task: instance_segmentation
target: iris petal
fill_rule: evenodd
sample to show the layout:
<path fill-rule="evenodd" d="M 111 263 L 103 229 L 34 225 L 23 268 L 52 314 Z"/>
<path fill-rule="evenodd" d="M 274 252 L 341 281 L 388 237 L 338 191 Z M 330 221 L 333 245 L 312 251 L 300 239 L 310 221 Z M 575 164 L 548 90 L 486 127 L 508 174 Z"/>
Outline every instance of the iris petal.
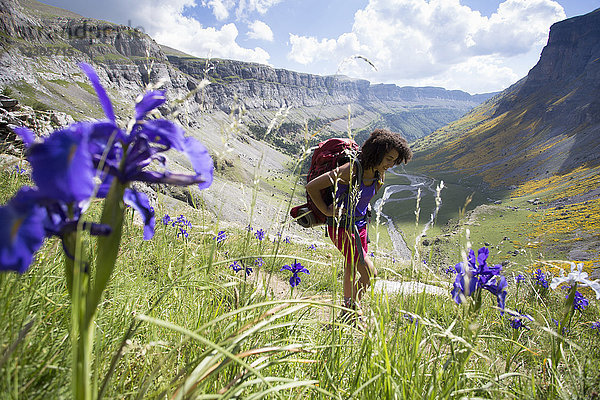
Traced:
<path fill-rule="evenodd" d="M 170 121 L 162 119 L 158 119 L 156 120 L 148 120 L 136 125 L 136 127 L 132 135 L 132 140 L 136 140 L 138 136 L 145 136 L 150 143 L 164 145 L 166 150 L 172 147 L 179 151 L 183 151 L 185 148 L 185 138 L 183 129 L 179 126 Z"/>
<path fill-rule="evenodd" d="M 34 132 L 29 129 L 25 127 L 15 127 L 13 130 L 22 140 L 26 146 L 27 147 L 32 146 L 30 145 L 34 143 L 35 136 Z"/>
<path fill-rule="evenodd" d="M 6 206 L 0 207 L 0 271 L 15 271 L 22 274 L 27 270 L 33 260 L 33 255 L 41 246 L 45 237 L 44 220 L 47 215 L 44 208 L 40 207 L 33 201 L 37 195 L 32 188 L 23 188 L 17 194 Z"/>
<path fill-rule="evenodd" d="M 185 152 L 192 164 L 193 168 L 197 175 L 201 176 L 203 179 L 198 185 L 199 189 L 204 189 L 209 187 L 213 181 L 214 163 L 206 147 L 192 137 L 185 137 Z"/>
<path fill-rule="evenodd" d="M 116 120 L 113 108 L 109 98 L 108 97 L 105 90 L 100 83 L 99 77 L 98 76 L 91 65 L 84 63 L 80 63 L 79 66 L 87 76 L 95 90 L 101 105 L 106 116 L 110 121 L 115 122 Z"/>
<path fill-rule="evenodd" d="M 148 240 L 152 238 L 154 234 L 155 223 L 154 212 L 153 208 L 150 205 L 147 196 L 143 193 L 134 191 L 130 189 L 126 189 L 123 198 L 124 202 L 136 210 L 142 217 L 144 224 L 144 240 Z"/>
<path fill-rule="evenodd" d="M 164 91 L 156 90 L 146 92 L 140 101 L 136 103 L 135 108 L 135 117 L 136 121 L 140 121 L 151 111 L 156 108 L 165 103 L 166 99 Z"/>
<path fill-rule="evenodd" d="M 83 124 L 77 124 L 64 130 L 56 131 L 42 143 L 36 143 L 31 146 L 28 158 L 32 168 L 32 177 L 42 196 L 66 202 L 77 202 L 90 198 L 94 188 L 94 170 L 90 153 L 87 148 L 87 126 Z"/>

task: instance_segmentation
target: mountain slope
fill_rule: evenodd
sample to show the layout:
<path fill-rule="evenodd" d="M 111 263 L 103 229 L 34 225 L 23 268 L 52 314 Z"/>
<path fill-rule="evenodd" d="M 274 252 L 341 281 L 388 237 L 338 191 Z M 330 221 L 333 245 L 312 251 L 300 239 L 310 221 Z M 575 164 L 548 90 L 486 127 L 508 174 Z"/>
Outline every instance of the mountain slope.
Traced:
<path fill-rule="evenodd" d="M 530 180 L 565 174 L 579 167 L 596 169 L 600 163 L 600 9 L 586 15 L 572 18 L 555 24 L 551 27 L 549 39 L 537 65 L 529 72 L 528 76 L 497 96 L 476 108 L 459 120 L 419 141 L 415 147 L 425 168 L 432 170 L 458 171 L 479 176 L 491 187 L 508 187 L 522 184 Z"/>
<path fill-rule="evenodd" d="M 460 119 L 416 142 L 413 166 L 431 175 L 486 190 L 496 190 L 509 203 L 498 207 L 498 214 L 512 214 L 516 209 L 529 210 L 526 223 L 514 227 L 525 240 L 518 249 L 528 248 L 537 257 L 542 253 L 584 262 L 600 270 L 600 9 L 588 14 L 556 23 L 551 28 L 547 45 L 543 50 L 539 61 L 527 76 L 500 94 L 477 107 Z M 482 221 L 479 229 L 492 231 L 497 228 Z"/>
<path fill-rule="evenodd" d="M 338 76 L 319 76 L 278 69 L 263 65 L 226 60 L 208 60 L 191 57 L 184 53 L 159 45 L 141 31 L 129 27 L 87 18 L 31 0 L 3 0 L 0 5 L 0 89 L 42 113 L 48 110 L 59 110 L 76 120 L 104 117 L 93 90 L 77 65 L 82 61 L 93 65 L 113 102 L 119 123 L 125 127 L 132 113 L 135 98 L 151 83 L 162 82 L 170 103 L 159 110 L 163 116 L 177 119 L 189 135 L 195 136 L 209 148 L 215 159 L 218 174 L 212 189 L 201 192 L 207 208 L 228 220 L 246 223 L 248 203 L 231 201 L 246 198 L 247 186 L 258 175 L 261 191 L 257 202 L 257 214 L 270 215 L 289 194 L 272 180 L 282 180 L 288 173 L 310 136 L 313 142 L 331 136 L 347 135 L 350 116 L 352 131 L 359 141 L 373 128 L 383 126 L 402 130 L 410 139 L 423 136 L 459 117 L 490 95 L 471 96 L 467 93 L 436 88 L 400 88 L 393 85 L 372 85 L 367 81 Z M 174 159 L 169 161 L 182 170 L 189 168 L 186 160 Z M 174 194 L 183 199 L 194 197 L 184 193 Z M 225 197 L 228 209 L 222 209 Z"/>
<path fill-rule="evenodd" d="M 462 115 L 473 107 L 491 96 L 487 94 L 473 96 L 462 91 L 448 91 L 441 88 L 398 87 L 394 85 L 371 85 L 368 81 L 351 79 L 341 76 L 319 76 L 278 69 L 265 65 L 227 60 L 194 58 L 176 50 L 160 46 L 142 32 L 129 27 L 81 17 L 76 14 L 31 0 L 7 0 L 2 4 L 5 9 L 0 18 L 3 53 L 0 69 L 3 73 L 0 82 L 4 87 L 23 80 L 31 84 L 62 80 L 70 82 L 77 73 L 69 68 L 75 59 L 94 63 L 106 70 L 107 77 L 121 95 L 133 95 L 133 90 L 159 78 L 167 79 L 166 88 L 172 87 L 182 93 L 192 91 L 191 107 L 186 112 L 194 119 L 202 118 L 198 110 L 229 113 L 241 107 L 245 110 L 252 123 L 266 128 L 275 111 L 289 107 L 288 117 L 293 123 L 303 124 L 306 120 L 319 119 L 325 130 L 331 134 L 339 134 L 347 129 L 334 122 L 339 119 L 347 119 L 349 104 L 355 117 L 355 127 L 369 129 L 384 125 L 394 129 L 403 129 L 408 138 L 415 139 L 427 134 Z M 212 83 L 202 91 L 194 91 L 205 77 Z M 431 112 L 434 118 L 423 117 L 424 112 Z M 69 111 L 67 101 L 58 104 Z M 67 69 L 60 66 L 66 61 Z"/>

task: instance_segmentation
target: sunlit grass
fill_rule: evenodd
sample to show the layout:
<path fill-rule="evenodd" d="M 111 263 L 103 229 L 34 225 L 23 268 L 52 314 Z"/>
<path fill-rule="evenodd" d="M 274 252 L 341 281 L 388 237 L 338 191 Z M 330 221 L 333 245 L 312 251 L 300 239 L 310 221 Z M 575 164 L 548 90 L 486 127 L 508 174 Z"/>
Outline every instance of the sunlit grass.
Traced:
<path fill-rule="evenodd" d="M 589 327 L 598 319 L 597 302 L 586 292 L 591 304 L 581 313 L 577 312 L 565 339 L 563 360 L 554 371 L 548 365 L 555 329 L 552 319 L 558 319 L 565 293 L 539 289 L 529 276 L 531 265 L 520 265 L 527 279 L 517 285 L 511 273 L 507 307 L 534 316 L 528 330 L 515 331 L 508 325 L 509 315 L 501 316 L 491 296 L 484 296 L 482 310 L 474 316 L 451 300 L 450 295 L 369 293 L 363 300 L 364 327 L 353 327 L 335 322 L 341 291 L 342 258 L 330 247 L 309 248 L 306 243 L 285 243 L 286 232 L 279 241 L 274 232 L 260 241 L 254 231 L 268 227 L 254 226 L 252 233 L 242 227 L 225 229 L 226 239 L 217 245 L 214 231 L 195 219 L 186 239 L 177 235 L 174 227 L 159 222 L 164 213 L 193 215 L 190 209 L 165 211 L 159 204 L 155 239 L 143 242 L 140 228 L 128 214 L 120 258 L 98 313 L 93 371 L 96 390 L 106 398 L 455 398 L 459 397 L 516 398 L 589 397 L 599 382 L 600 350 L 597 333 Z M 4 398 L 68 397 L 70 381 L 70 353 L 69 348 L 70 306 L 63 276 L 62 248 L 58 240 L 47 241 L 26 275 L 0 274 L 0 314 L 2 318 L 0 350 L 0 392 Z M 386 280 L 417 279 L 424 282 L 449 285 L 454 277 L 423 270 L 414 275 L 410 266 L 381 255 L 374 259 Z M 279 269 L 297 258 L 311 270 L 293 292 L 287 284 L 288 274 Z M 24 174 L 10 173 L 0 179 L 4 201 L 29 179 Z M 252 274 L 235 273 L 230 265 L 237 260 L 255 268 Z M 560 274 L 558 269 L 540 265 L 549 276 Z M 480 240 L 474 228 L 471 240 L 478 247 Z M 261 255 L 264 265 L 257 269 L 255 259 Z M 495 263 L 498 255 L 491 251 L 489 263 Z M 422 213 L 431 212 L 423 198 Z"/>

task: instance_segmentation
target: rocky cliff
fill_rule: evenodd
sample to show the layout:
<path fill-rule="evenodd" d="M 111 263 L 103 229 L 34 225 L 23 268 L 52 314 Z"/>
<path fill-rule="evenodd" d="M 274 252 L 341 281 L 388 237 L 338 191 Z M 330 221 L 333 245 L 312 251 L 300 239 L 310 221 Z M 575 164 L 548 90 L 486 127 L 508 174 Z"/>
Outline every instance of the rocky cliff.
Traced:
<path fill-rule="evenodd" d="M 467 93 L 436 88 L 402 88 L 392 85 L 373 85 L 368 81 L 339 76 L 320 76 L 273 68 L 269 66 L 229 60 L 200 59 L 160 45 L 142 32 L 129 27 L 91 19 L 32 0 L 1 0 L 0 5 L 0 88 L 4 95 L 17 99 L 31 117 L 20 120 L 34 128 L 36 117 L 45 128 L 37 130 L 39 134 L 58 125 L 49 116 L 62 112 L 59 122 L 104 117 L 94 91 L 78 66 L 80 62 L 91 63 L 96 70 L 113 103 L 118 121 L 125 127 L 131 115 L 135 98 L 149 85 L 160 82 L 167 91 L 168 105 L 160 108 L 162 115 L 178 120 L 189 135 L 195 136 L 209 148 L 215 159 L 217 175 L 213 188 L 202 193 L 205 206 L 226 220 L 243 221 L 247 218 L 247 205 L 237 203 L 232 199 L 244 201 L 245 183 L 255 181 L 253 173 L 264 177 L 257 205 L 256 214 L 275 216 L 274 202 L 282 203 L 289 195 L 266 181 L 290 172 L 303 147 L 326 137 L 346 135 L 350 128 L 360 142 L 371 129 L 383 126 L 402 131 L 409 140 L 425 135 L 459 117 L 490 95 L 471 96 Z M 6 115 L 0 123 L 7 126 L 17 120 L 14 115 Z M 173 163 L 182 169 L 188 168 L 184 160 L 174 159 Z M 185 200 L 189 194 L 173 194 Z"/>
<path fill-rule="evenodd" d="M 320 76 L 273 68 L 267 65 L 215 59 L 210 60 L 194 58 L 178 52 L 166 52 L 148 36 L 130 27 L 90 19 L 31 0 L 4 0 L 0 12 L 1 41 L 3 50 L 0 60 L 0 85 L 15 87 L 22 97 L 36 97 L 38 101 L 57 104 L 59 108 L 68 105 L 52 98 L 52 83 L 78 81 L 84 83 L 75 65 L 81 61 L 91 62 L 103 70 L 100 77 L 121 96 L 124 103 L 147 84 L 162 79 L 172 98 L 183 98 L 194 92 L 193 100 L 185 104 L 185 113 L 192 120 L 199 120 L 206 111 L 230 113 L 235 109 L 244 108 L 253 124 L 268 126 L 268 121 L 278 109 L 289 108 L 288 117 L 299 124 L 304 123 L 296 115 L 302 115 L 322 119 L 331 135 L 340 130 L 327 124 L 332 121 L 347 117 L 348 104 L 354 109 L 359 127 L 370 129 L 376 126 L 386 125 L 393 129 L 403 129 L 410 139 L 420 137 L 457 118 L 491 95 L 474 96 L 460 91 L 447 91 L 441 88 L 401 88 L 394 85 L 371 85 L 368 81 L 351 79 L 341 76 Z M 389 118 L 390 114 L 402 114 L 407 122 L 412 108 L 421 113 L 424 106 L 437 115 L 428 123 L 394 125 L 397 118 Z M 211 83 L 206 89 L 194 91 L 206 77 Z M 18 85 L 24 83 L 33 86 L 33 90 L 19 90 Z M 88 110 L 67 110 L 62 111 L 83 114 Z M 321 115 L 313 107 L 327 110 Z"/>
<path fill-rule="evenodd" d="M 460 120 L 419 142 L 417 148 L 424 152 L 430 169 L 458 170 L 479 175 L 490 185 L 500 187 L 519 185 L 531 180 L 566 174 L 578 168 L 597 168 L 600 164 L 600 9 L 587 14 L 556 23 L 551 27 L 548 42 L 542 52 L 539 60 L 526 77 L 496 97 L 478 107 Z"/>

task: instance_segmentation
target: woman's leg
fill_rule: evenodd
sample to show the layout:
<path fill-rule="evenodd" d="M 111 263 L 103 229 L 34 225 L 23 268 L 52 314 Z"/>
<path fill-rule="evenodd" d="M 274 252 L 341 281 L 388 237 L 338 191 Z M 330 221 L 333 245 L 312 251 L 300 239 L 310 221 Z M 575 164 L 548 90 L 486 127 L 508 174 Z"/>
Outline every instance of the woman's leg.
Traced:
<path fill-rule="evenodd" d="M 365 255 L 364 262 L 358 262 L 357 269 L 360 274 L 360 277 L 356 284 L 356 297 L 352 297 L 357 301 L 360 301 L 362 297 L 370 285 L 371 283 L 371 279 L 377 277 L 377 271 L 375 267 L 373 262 L 368 255 Z"/>

